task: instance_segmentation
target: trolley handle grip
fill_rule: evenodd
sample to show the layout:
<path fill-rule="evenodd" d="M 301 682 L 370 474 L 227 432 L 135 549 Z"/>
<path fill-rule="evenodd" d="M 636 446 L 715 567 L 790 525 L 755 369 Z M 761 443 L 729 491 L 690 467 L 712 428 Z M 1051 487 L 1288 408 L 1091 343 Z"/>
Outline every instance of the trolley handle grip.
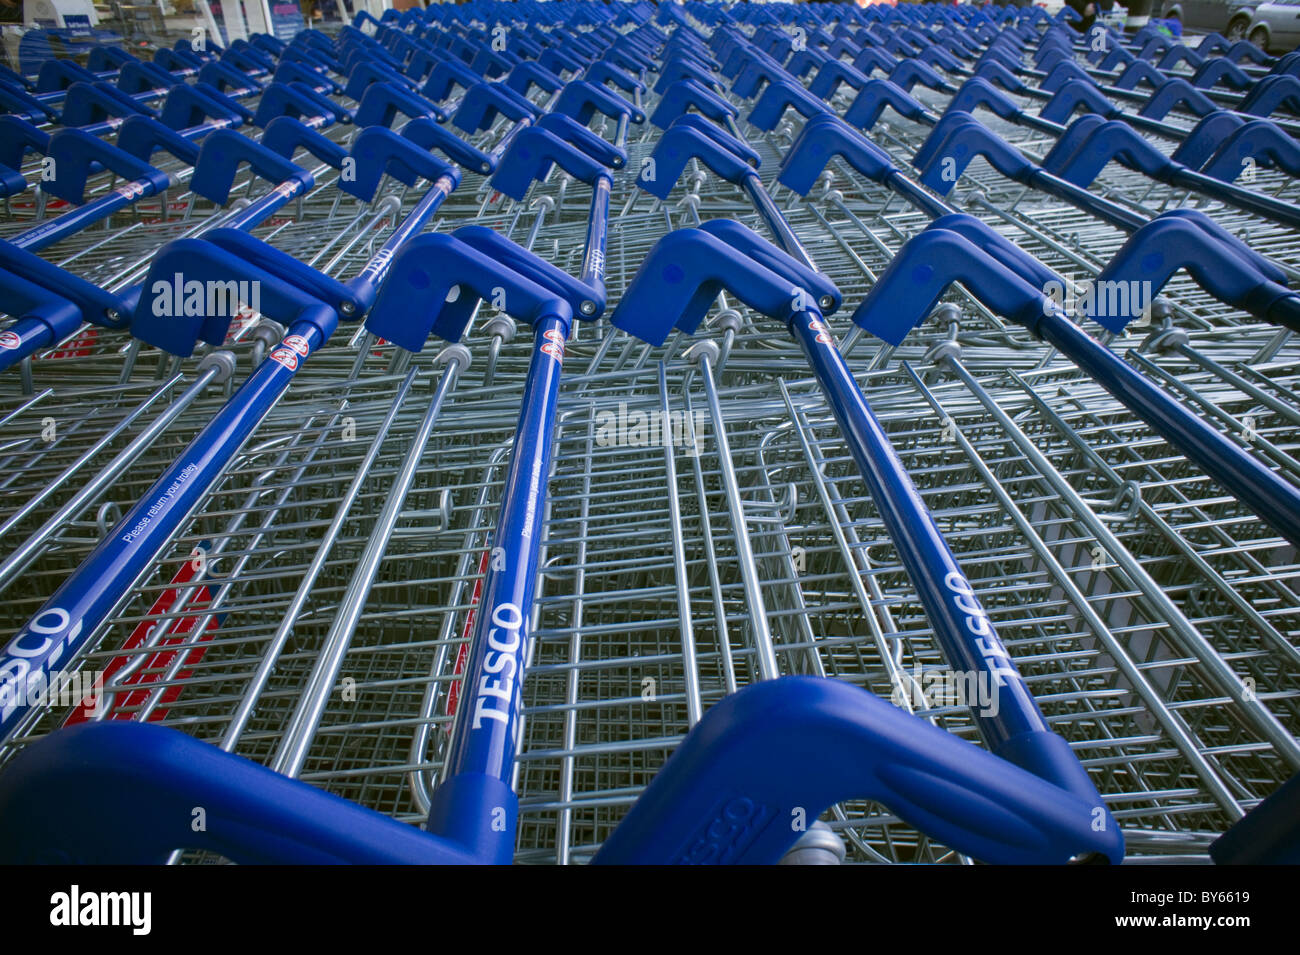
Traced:
<path fill-rule="evenodd" d="M 812 274 L 755 235 L 740 242 L 740 226 L 724 229 L 722 237 L 701 229 L 678 229 L 661 238 L 653 247 L 626 290 L 610 321 L 613 325 L 649 344 L 660 346 L 674 327 L 687 334 L 694 333 L 722 289 L 759 313 L 789 323 L 797 313 L 816 312 L 822 283 L 802 282 L 801 278 Z M 766 244 L 768 251 L 761 262 L 750 252 Z"/>
<path fill-rule="evenodd" d="M 1177 108 L 1190 111 L 1199 116 L 1204 116 L 1216 109 L 1214 102 L 1200 90 L 1181 77 L 1172 77 L 1165 80 L 1151 95 L 1138 113 L 1139 116 L 1160 120 Z M 1160 69 L 1169 68 L 1162 62 Z"/>
<path fill-rule="evenodd" d="M 414 90 L 416 85 L 411 79 L 383 64 L 365 60 L 355 62 L 348 74 L 348 83 L 341 91 L 349 98 L 359 103 L 366 89 L 375 82 L 391 82 L 398 86 Z"/>
<path fill-rule="evenodd" d="M 1083 799 L 848 684 L 822 678 L 788 677 L 749 686 L 715 706 L 687 737 L 596 855 L 595 862 L 613 864 L 718 863 L 759 864 L 776 862 L 801 834 L 797 822 L 808 823 L 835 801 L 866 798 L 882 803 L 907 822 L 957 850 L 989 863 L 1038 864 L 1090 860 L 1121 862 L 1124 850 L 1119 826 L 1100 800 Z"/>
<path fill-rule="evenodd" d="M 856 171 L 871 181 L 882 182 L 889 173 L 897 170 L 890 157 L 854 129 L 850 123 L 833 116 L 813 118 L 807 122 L 788 151 L 778 176 L 779 183 L 804 196 L 813 188 L 825 168 L 833 158 L 841 157 Z M 872 97 L 873 84 L 888 86 L 886 81 L 872 80 L 867 84 L 850 109 L 850 113 L 861 103 Z M 879 109 L 867 102 L 866 108 L 875 113 L 868 125 L 879 115 Z M 878 104 L 883 110 L 884 98 Z"/>
<path fill-rule="evenodd" d="M 940 90 L 946 90 L 951 89 L 951 85 L 938 74 L 935 70 L 920 59 L 905 58 L 890 72 L 889 80 L 910 93 L 911 88 L 918 82 L 931 89 Z"/>
<path fill-rule="evenodd" d="M 1300 100 L 1300 79 L 1290 74 L 1281 74 L 1266 77 L 1255 84 L 1237 108 L 1240 113 L 1258 117 L 1267 117 L 1280 108 L 1295 110 Z"/>
<path fill-rule="evenodd" d="M 326 75 L 323 68 L 316 68 L 301 59 L 285 57 L 279 64 L 273 74 L 273 82 L 286 83 L 300 82 L 309 88 L 327 94 L 338 94 L 343 92 L 339 84 Z"/>
<path fill-rule="evenodd" d="M 543 180 L 556 165 L 578 180 L 594 186 L 597 178 L 611 175 L 607 167 L 584 150 L 574 146 L 553 133 L 534 124 L 522 130 L 512 141 L 491 180 L 492 186 L 505 195 L 517 201 L 522 201 L 535 180 Z"/>
<path fill-rule="evenodd" d="M 638 91 L 645 92 L 645 84 L 641 81 L 607 59 L 601 59 L 588 68 L 585 75 L 589 82 L 600 86 L 612 81 L 627 93 L 634 94 Z"/>
<path fill-rule="evenodd" d="M 1233 183 L 1246 167 L 1247 158 L 1263 164 L 1268 163 L 1295 177 L 1300 176 L 1300 144 L 1276 124 L 1268 120 L 1254 120 L 1239 127 L 1229 134 L 1202 170 L 1205 174 L 1228 183 Z"/>
<path fill-rule="evenodd" d="M 99 79 L 94 73 L 74 60 L 67 58 L 50 58 L 41 65 L 38 75 L 36 89 L 37 93 L 65 92 L 75 82 L 94 82 Z"/>
<path fill-rule="evenodd" d="M 737 109 L 725 99 L 694 81 L 687 79 L 674 82 L 664 91 L 654 112 L 650 118 L 651 123 L 661 129 L 666 129 L 680 116 L 688 112 L 693 107 L 707 117 L 721 123 L 737 114 Z"/>
<path fill-rule="evenodd" d="M 793 106 L 806 120 L 832 112 L 825 104 L 801 85 L 787 80 L 777 80 L 769 83 L 758 98 L 748 117 L 749 124 L 760 130 L 767 132 L 774 130 L 787 110 Z"/>
<path fill-rule="evenodd" d="M 1056 93 L 1067 81 L 1076 80 L 1088 85 L 1097 86 L 1093 78 L 1073 60 L 1059 60 L 1050 70 L 1047 77 L 1040 82 L 1038 88 L 1043 93 Z M 1157 85 L 1165 80 L 1165 76 L 1148 63 L 1140 61 L 1136 65 L 1137 73 L 1132 66 L 1112 87 L 1120 89 L 1132 89 L 1131 85 L 1125 86 L 1122 80 L 1130 74 L 1138 76 L 1145 75 L 1141 72 L 1144 68 L 1153 79 L 1153 85 Z"/>
<path fill-rule="evenodd" d="M 1077 108 L 1083 107 L 1085 111 L 1099 114 L 1106 118 L 1114 118 L 1120 111 L 1094 84 L 1073 78 L 1061 85 L 1046 104 L 1039 111 L 1040 118 L 1060 123 L 1067 121 Z"/>
<path fill-rule="evenodd" d="M 697 159 L 716 175 L 729 182 L 740 183 L 753 172 L 753 167 L 717 136 L 709 135 L 695 126 L 673 122 L 661 136 L 648 162 L 644 164 L 637 179 L 637 187 L 665 202 L 691 159 Z"/>
<path fill-rule="evenodd" d="M 199 67 L 197 75 L 197 82 L 203 84 L 224 95 L 228 91 L 259 90 L 263 87 L 248 74 L 229 63 L 218 60 L 212 60 Z"/>
<path fill-rule="evenodd" d="M 1134 233 L 1098 276 L 1097 289 L 1146 287 L 1152 296 L 1158 293 L 1177 271 L 1185 269 L 1202 288 L 1216 299 L 1241 308 L 1270 322 L 1300 330 L 1300 297 L 1286 287 L 1268 260 L 1261 258 L 1232 235 L 1206 229 L 1198 218 L 1167 214 L 1153 220 Z M 1129 302 L 1120 304 L 1116 295 L 1095 295 L 1088 315 L 1111 332 L 1121 333 L 1145 303 Z"/>
<path fill-rule="evenodd" d="M 237 862 L 288 864 L 454 864 L 480 861 L 458 844 L 428 834 L 171 729 L 148 723 L 109 721 L 64 728 L 23 750 L 0 776 L 0 860 L 6 864 L 52 863 L 105 864 L 160 864 L 176 849 L 210 850 Z"/>
<path fill-rule="evenodd" d="M 502 82 L 517 93 L 527 96 L 532 86 L 536 85 L 547 94 L 553 93 L 563 87 L 564 83 L 563 79 L 534 60 L 524 60 L 513 67 Z"/>

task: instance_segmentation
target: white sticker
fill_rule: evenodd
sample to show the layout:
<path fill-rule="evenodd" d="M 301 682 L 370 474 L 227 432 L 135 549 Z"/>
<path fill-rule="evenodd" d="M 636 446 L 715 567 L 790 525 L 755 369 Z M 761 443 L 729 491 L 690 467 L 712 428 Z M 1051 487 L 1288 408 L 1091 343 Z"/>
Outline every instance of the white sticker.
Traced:
<path fill-rule="evenodd" d="M 297 335 L 291 335 L 281 343 L 304 357 L 308 356 L 310 349 L 309 343 L 303 336 Z"/>
<path fill-rule="evenodd" d="M 0 333 L 0 348 L 9 349 L 16 349 L 21 345 L 21 340 L 18 334 L 10 331 Z"/>
<path fill-rule="evenodd" d="M 283 347 L 278 347 L 268 356 L 273 360 L 278 362 L 291 371 L 295 371 L 298 365 L 298 354 L 291 349 Z"/>

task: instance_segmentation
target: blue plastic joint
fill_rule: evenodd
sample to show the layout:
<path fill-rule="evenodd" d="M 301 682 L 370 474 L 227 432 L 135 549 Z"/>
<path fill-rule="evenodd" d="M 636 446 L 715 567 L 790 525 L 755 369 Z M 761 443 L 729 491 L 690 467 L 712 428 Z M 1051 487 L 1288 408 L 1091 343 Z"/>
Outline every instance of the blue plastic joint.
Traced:
<path fill-rule="evenodd" d="M 800 834 L 789 825 L 794 811 L 801 807 L 810 818 L 839 801 L 855 797 L 877 801 L 944 844 L 986 862 L 1006 864 L 1061 864 L 1093 858 L 1120 864 L 1125 850 L 1119 826 L 1099 798 L 1090 799 L 1066 790 L 923 721 L 858 688 L 834 680 L 792 676 L 751 685 L 715 705 L 678 748 L 594 858 L 601 864 L 769 864 L 777 862 Z M 1064 756 L 1073 760 L 1063 739 Z"/>
<path fill-rule="evenodd" d="M 1046 313 L 1048 299 L 1045 289 L 1036 287 L 958 232 L 932 225 L 906 243 L 853 314 L 853 321 L 860 327 L 892 345 L 900 345 L 912 329 L 930 313 L 951 284 L 960 281 L 968 291 L 995 312 L 1026 326 L 1032 331 Z"/>
<path fill-rule="evenodd" d="M 1105 328 L 1119 334 L 1140 312 L 1141 305 L 1149 302 L 1178 270 L 1185 270 L 1204 289 L 1220 301 L 1236 306 L 1265 319 L 1300 331 L 1300 297 L 1277 280 L 1278 272 L 1261 268 L 1257 255 L 1243 251 L 1245 245 L 1222 230 L 1217 234 L 1205 228 L 1198 218 L 1166 213 L 1136 231 L 1100 273 L 1088 301 L 1087 314 Z"/>
<path fill-rule="evenodd" d="M 643 163 L 637 179 L 638 187 L 662 200 L 666 201 L 691 158 L 699 159 L 716 175 L 732 183 L 740 183 L 748 176 L 757 175 L 746 159 L 732 150 L 729 140 L 734 139 L 720 129 L 710 136 L 694 124 L 683 123 L 679 120 L 669 127 L 660 138 L 648 160 Z"/>
<path fill-rule="evenodd" d="M 804 312 L 820 318 L 820 302 L 830 297 L 829 280 L 801 265 L 782 251 L 736 223 L 721 219 L 698 229 L 678 229 L 658 241 L 633 279 L 610 320 L 617 327 L 653 345 L 661 345 L 674 327 L 688 334 L 693 334 L 721 291 L 726 290 L 755 311 L 787 323 Z M 830 310 L 838 306 L 839 292 L 829 298 Z"/>
<path fill-rule="evenodd" d="M 828 163 L 835 157 L 841 157 L 855 170 L 871 181 L 880 182 L 892 171 L 896 170 L 892 160 L 884 151 L 861 135 L 846 122 L 832 115 L 813 119 L 806 123 L 790 148 L 778 176 L 778 182 L 801 195 L 807 195 Z"/>
<path fill-rule="evenodd" d="M 203 239 L 187 238 L 171 241 L 156 254 L 143 286 L 132 324 L 133 336 L 178 356 L 190 356 L 199 340 L 215 346 L 223 344 L 231 323 L 241 304 L 253 306 L 259 313 L 289 327 L 301 322 L 313 324 L 325 339 L 334 332 L 341 314 L 358 314 L 363 306 L 347 286 L 322 274 L 292 257 L 237 229 L 217 229 L 205 234 Z"/>
<path fill-rule="evenodd" d="M 420 351 L 431 334 L 451 343 L 461 340 L 479 304 L 485 300 L 517 319 L 536 323 L 548 318 L 560 320 L 566 335 L 574 314 L 582 314 L 581 305 L 598 297 L 603 308 L 603 295 L 484 227 L 465 227 L 452 234 L 428 234 L 411 241 L 396 255 L 365 325 L 370 332 L 414 353 Z"/>

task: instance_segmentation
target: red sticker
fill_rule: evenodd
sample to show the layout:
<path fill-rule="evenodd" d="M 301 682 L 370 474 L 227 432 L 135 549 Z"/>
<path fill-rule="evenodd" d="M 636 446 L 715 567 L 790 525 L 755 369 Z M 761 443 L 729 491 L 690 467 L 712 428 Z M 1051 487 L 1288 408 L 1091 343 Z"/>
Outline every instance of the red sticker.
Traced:
<path fill-rule="evenodd" d="M 564 354 L 563 347 L 552 342 L 549 341 L 542 345 L 540 350 L 554 358 L 558 362 L 562 363 Z"/>
<path fill-rule="evenodd" d="M 278 347 L 268 356 L 273 360 L 278 362 L 291 371 L 296 370 L 298 363 L 298 355 L 293 350 L 283 347 Z"/>
<path fill-rule="evenodd" d="M 21 343 L 19 335 L 10 331 L 0 333 L 0 348 L 9 349 L 17 349 Z"/>
<path fill-rule="evenodd" d="M 303 336 L 297 335 L 291 335 L 284 340 L 282 344 L 290 348 L 305 358 L 309 353 L 310 349 L 309 344 Z"/>

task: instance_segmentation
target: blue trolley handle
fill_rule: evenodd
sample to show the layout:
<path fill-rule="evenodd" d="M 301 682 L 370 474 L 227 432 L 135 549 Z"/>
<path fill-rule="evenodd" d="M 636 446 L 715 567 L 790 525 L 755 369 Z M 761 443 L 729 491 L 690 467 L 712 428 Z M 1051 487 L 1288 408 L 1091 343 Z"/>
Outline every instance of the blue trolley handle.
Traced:
<path fill-rule="evenodd" d="M 751 685 L 714 706 L 681 744 L 595 856 L 596 864 L 775 863 L 800 835 L 793 820 L 814 817 L 829 806 L 847 799 L 869 799 L 883 804 L 909 824 L 957 850 L 985 862 L 1005 864 L 1061 864 L 1069 862 L 1121 862 L 1124 854 L 1122 832 L 1099 798 L 1066 791 L 850 685 L 835 680 L 793 676 Z"/>
<path fill-rule="evenodd" d="M 1031 333 L 1055 346 L 1093 379 L 1289 541 L 1300 546 L 1300 489 L 1221 433 L 1064 316 L 1044 293 L 1008 268 L 1001 261 L 954 232 L 932 226 L 907 243 L 854 313 L 854 323 L 891 344 L 899 345 L 913 326 L 932 309 L 949 285 L 957 281 L 991 310 L 1027 328 Z"/>
<path fill-rule="evenodd" d="M 501 558 L 489 568 L 465 670 L 465 688 L 456 717 L 452 749 L 447 758 L 448 776 L 433 792 L 428 827 L 431 832 L 456 837 L 480 856 L 504 864 L 513 857 L 518 799 L 510 785 L 522 706 L 523 673 L 532 637 L 530 620 L 537 574 L 565 338 L 568 331 L 569 315 L 550 314 L 535 321 L 534 344 L 492 552 Z"/>
<path fill-rule="evenodd" d="M 778 860 L 800 834 L 791 823 L 797 813 L 810 817 L 844 799 L 872 799 L 945 844 L 985 862 L 1009 864 L 1123 860 L 1123 834 L 1099 800 L 1066 792 L 851 685 L 827 679 L 788 677 L 749 686 L 712 707 L 664 766 L 595 857 L 596 863 L 770 863 Z M 0 863 L 159 863 L 175 848 L 208 848 L 240 863 L 459 863 L 509 860 L 492 845 L 424 833 L 180 733 L 150 724 L 105 722 L 65 729 L 24 749 L 0 777 Z M 514 805 L 504 782 L 481 801 L 489 777 L 480 777 L 479 791 L 464 809 L 482 829 L 482 806 Z M 191 829 L 192 807 L 203 805 L 210 823 L 200 833 Z"/>
<path fill-rule="evenodd" d="M 73 658 L 196 507 L 229 462 L 291 382 L 302 361 L 324 341 L 337 322 L 337 315 L 327 305 L 306 305 L 289 327 L 289 336 L 264 361 L 151 488 L 7 644 L 0 658 L 0 740 L 8 737 L 30 710 L 23 684 L 40 674 L 47 677 Z"/>
<path fill-rule="evenodd" d="M 613 319 L 614 324 L 652 343 L 661 344 L 672 324 L 691 334 L 722 286 L 760 313 L 785 321 L 807 357 L 933 625 L 950 665 L 984 679 L 997 708 L 971 708 L 984 737 L 994 751 L 1065 789 L 1097 797 L 1090 778 L 1062 738 L 1051 731 L 878 420 L 866 402 L 822 317 L 834 313 L 842 300 L 837 290 L 815 271 L 809 257 L 752 168 L 720 141 L 674 123 L 662 136 L 655 155 L 663 154 L 659 179 L 637 185 L 665 199 L 689 158 L 701 158 L 715 173 L 741 184 L 778 243 L 771 244 L 735 223 L 707 223 L 702 230 L 680 230 L 659 241 L 627 291 Z"/>
<path fill-rule="evenodd" d="M 1100 800 L 1087 774 L 1062 738 L 1051 732 L 1029 691 L 880 424 L 862 395 L 815 302 L 828 297 L 818 287 L 821 277 L 777 247 L 735 223 L 709 223 L 702 229 L 680 229 L 659 240 L 627 289 L 611 320 L 613 324 L 653 344 L 661 344 L 673 324 L 691 334 L 721 288 L 756 311 L 785 322 L 807 357 L 941 643 L 950 666 L 979 676 L 996 705 L 970 707 L 992 751 L 1062 788 L 1094 802 Z M 765 245 L 761 259 L 750 251 Z"/>
<path fill-rule="evenodd" d="M 454 342 L 460 339 L 478 302 L 502 292 L 509 313 L 534 325 L 534 345 L 512 448 L 482 601 L 470 642 L 460 707 L 456 714 L 445 779 L 433 792 L 427 829 L 464 847 L 482 860 L 507 864 L 513 857 L 518 800 L 511 787 L 525 668 L 531 642 L 530 621 L 538 569 L 564 350 L 574 315 L 598 318 L 604 307 L 603 268 L 583 268 L 590 286 L 485 228 L 467 227 L 452 235 L 429 235 L 414 241 L 397 257 L 366 324 L 371 332 L 417 352 L 430 333 Z M 588 226 L 588 255 L 605 242 L 609 177 L 605 170 L 593 175 L 593 204 Z M 452 305 L 447 300 L 452 288 L 460 290 Z"/>
<path fill-rule="evenodd" d="M 149 723 L 106 721 L 63 729 L 26 748 L 0 773 L 0 864 L 162 864 L 176 848 L 209 850 L 243 864 L 461 864 L 481 861 L 453 842 L 440 840 L 409 826 L 176 731 Z M 192 827 L 194 806 L 203 806 L 208 825 L 197 832 Z"/>
<path fill-rule="evenodd" d="M 430 234 L 413 241 L 396 258 L 367 322 L 367 329 L 416 352 L 431 333 L 454 342 L 462 336 L 477 301 L 493 298 L 502 289 L 509 314 L 532 323 L 536 333 L 493 545 L 494 558 L 485 579 L 481 613 L 477 617 L 465 673 L 465 688 L 446 762 L 447 779 L 434 790 L 428 829 L 464 846 L 484 861 L 509 862 L 513 854 L 517 799 L 510 786 L 520 711 L 523 673 L 531 637 L 529 622 L 535 590 L 564 347 L 575 310 L 596 293 L 575 288 L 571 278 L 521 249 L 514 256 L 528 260 L 530 274 L 524 275 L 497 256 L 454 235 Z M 452 308 L 446 302 L 451 289 L 459 290 Z"/>
<path fill-rule="evenodd" d="M 276 297 L 285 313 L 270 316 L 288 326 L 288 335 L 257 368 L 148 491 L 0 652 L 0 742 L 9 737 L 30 711 L 22 685 L 40 673 L 47 675 L 77 655 L 204 497 L 236 453 L 289 386 L 298 369 L 330 337 L 339 319 L 337 307 L 322 301 L 297 275 L 286 275 Z M 371 301 L 398 249 L 414 238 L 460 181 L 459 171 L 454 170 L 438 180 L 347 288 L 364 304 Z"/>

